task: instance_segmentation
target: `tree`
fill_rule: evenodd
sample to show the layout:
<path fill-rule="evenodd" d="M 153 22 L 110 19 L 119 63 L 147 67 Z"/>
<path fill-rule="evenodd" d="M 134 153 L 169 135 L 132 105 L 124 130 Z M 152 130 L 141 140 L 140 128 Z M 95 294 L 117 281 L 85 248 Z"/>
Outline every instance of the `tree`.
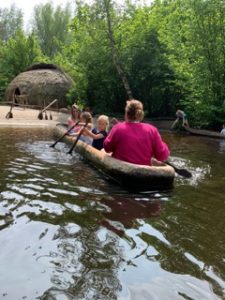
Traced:
<path fill-rule="evenodd" d="M 49 2 L 46 4 L 42 4 L 35 6 L 34 11 L 34 23 L 33 28 L 34 32 L 37 36 L 40 42 L 40 44 L 43 54 L 51 58 L 59 51 L 62 45 L 67 43 L 68 37 L 69 36 L 68 27 L 71 18 L 70 7 L 68 3 L 63 10 L 60 5 L 54 9 L 53 3 Z"/>
<path fill-rule="evenodd" d="M 67 72 L 72 76 L 75 82 L 75 87 L 72 94 L 69 96 L 77 100 L 82 101 L 87 105 L 92 106 L 95 112 L 105 112 L 118 109 L 118 103 L 114 100 L 120 97 L 124 98 L 124 93 L 121 81 L 112 63 L 112 59 L 105 20 L 102 15 L 103 12 L 96 3 L 90 5 L 77 2 L 75 16 L 70 25 L 71 35 L 71 44 L 67 46 L 63 47 L 62 54 L 57 55 L 55 58 L 58 62 L 62 63 Z"/>
<path fill-rule="evenodd" d="M 82 97 L 88 105 L 92 106 L 95 112 L 123 112 L 125 99 L 133 97 L 133 94 L 143 101 L 146 109 L 150 111 L 152 115 L 168 115 L 168 113 L 173 113 L 174 94 L 177 93 L 176 86 L 174 82 L 174 73 L 166 56 L 166 48 L 159 40 L 155 24 L 152 23 L 151 12 L 150 8 L 137 8 L 130 4 L 122 9 L 115 4 L 104 0 L 96 0 L 92 5 L 77 3 L 75 16 L 70 27 L 72 33 L 71 44 L 63 48 L 62 55 L 61 54 L 56 57 L 63 65 L 74 79 L 75 83 L 75 87 L 72 94 L 81 101 Z M 133 93 L 131 92 L 130 85 L 132 86 Z"/>
<path fill-rule="evenodd" d="M 114 66 L 115 66 L 118 73 L 122 81 L 127 94 L 128 98 L 132 100 L 133 96 L 129 82 L 121 63 L 118 53 L 114 36 L 112 24 L 111 15 L 111 11 L 113 8 L 110 0 L 103 0 L 104 7 L 106 15 L 107 28 L 110 45 L 112 54 L 112 58 Z"/>
<path fill-rule="evenodd" d="M 22 30 L 23 22 L 23 18 L 22 11 L 19 9 L 14 5 L 12 5 L 9 9 L 7 8 L 1 9 L 0 7 L 0 38 L 2 41 L 6 41 L 10 38 L 14 36 L 15 36 L 17 30 Z"/>
<path fill-rule="evenodd" d="M 211 127 L 219 127 L 223 120 L 225 112 L 225 89 L 224 85 L 225 71 L 225 50 L 224 45 L 225 33 L 224 29 L 225 23 L 225 5 L 224 1 L 216 0 L 176 0 L 170 1 L 162 0 L 156 2 L 153 9 L 153 14 L 159 35 L 160 42 L 163 43 L 167 50 L 167 58 L 175 74 L 175 81 L 180 90 L 180 98 L 178 104 L 183 106 L 188 112 L 191 118 L 191 123 L 196 126 Z"/>
<path fill-rule="evenodd" d="M 14 38 L 10 38 L 7 42 L 0 45 L 0 85 L 1 87 L 0 94 L 2 97 L 8 83 L 17 75 L 21 72 L 25 70 L 28 66 L 36 62 L 43 61 L 47 60 L 42 53 L 39 45 L 37 39 L 34 34 L 27 36 L 20 30 L 16 32 L 16 33 Z"/>

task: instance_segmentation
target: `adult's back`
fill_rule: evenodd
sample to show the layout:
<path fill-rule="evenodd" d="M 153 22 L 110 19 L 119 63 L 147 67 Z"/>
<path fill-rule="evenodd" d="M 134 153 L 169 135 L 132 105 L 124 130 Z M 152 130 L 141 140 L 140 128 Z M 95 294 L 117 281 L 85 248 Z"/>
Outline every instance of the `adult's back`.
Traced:
<path fill-rule="evenodd" d="M 141 121 L 143 118 L 143 106 L 141 102 L 137 100 L 128 100 L 125 110 L 125 117 L 126 121 L 118 124 L 113 127 L 104 142 L 104 148 L 106 152 L 112 152 L 112 156 L 118 159 L 129 162 L 142 165 L 150 165 L 153 157 L 158 160 L 162 161 L 166 160 L 169 155 L 169 150 L 167 146 L 163 141 L 157 129 L 153 126 L 149 124 L 142 123 Z"/>

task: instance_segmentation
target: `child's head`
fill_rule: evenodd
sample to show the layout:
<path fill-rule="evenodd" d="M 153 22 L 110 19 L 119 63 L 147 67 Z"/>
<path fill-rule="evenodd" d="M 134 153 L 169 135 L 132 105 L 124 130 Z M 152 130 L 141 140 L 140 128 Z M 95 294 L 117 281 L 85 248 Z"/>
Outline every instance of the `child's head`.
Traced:
<path fill-rule="evenodd" d="M 97 124 L 98 130 L 106 130 L 109 124 L 109 120 L 108 116 L 104 115 L 100 115 L 97 120 Z"/>
<path fill-rule="evenodd" d="M 82 112 L 80 118 L 81 122 L 88 123 L 92 123 L 92 117 L 90 113 L 88 112 Z"/>
<path fill-rule="evenodd" d="M 111 127 L 112 126 L 116 125 L 119 121 L 115 118 L 113 117 L 110 122 Z"/>
<path fill-rule="evenodd" d="M 81 111 L 78 105 L 74 104 L 73 104 L 71 108 L 71 114 L 72 118 L 77 119 L 81 118 L 80 117 Z"/>

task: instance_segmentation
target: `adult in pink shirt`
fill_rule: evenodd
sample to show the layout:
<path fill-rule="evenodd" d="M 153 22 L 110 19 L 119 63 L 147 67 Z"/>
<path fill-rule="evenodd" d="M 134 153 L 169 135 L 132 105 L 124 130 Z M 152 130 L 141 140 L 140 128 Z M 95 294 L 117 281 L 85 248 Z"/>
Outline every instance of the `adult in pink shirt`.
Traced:
<path fill-rule="evenodd" d="M 144 123 L 140 123 L 143 119 L 144 115 L 143 109 L 143 105 L 140 101 L 132 99 L 134 100 L 128 100 L 125 109 L 125 122 L 118 123 L 112 128 L 104 142 L 104 148 L 106 152 L 111 152 L 113 157 L 124 161 L 136 164 L 143 165 L 151 165 L 152 157 L 160 161 L 165 161 L 168 157 L 170 153 L 167 145 L 163 142 L 161 137 L 158 131 L 154 126 Z"/>

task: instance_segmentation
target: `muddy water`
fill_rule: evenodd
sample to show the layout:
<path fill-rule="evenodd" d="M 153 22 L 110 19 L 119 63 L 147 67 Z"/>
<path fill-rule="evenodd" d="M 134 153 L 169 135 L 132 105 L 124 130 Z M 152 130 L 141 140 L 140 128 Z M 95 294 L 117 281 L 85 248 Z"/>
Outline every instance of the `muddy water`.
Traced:
<path fill-rule="evenodd" d="M 59 300 L 70 299 L 151 299 L 167 300 L 176 299 L 225 299 L 225 167 L 225 142 L 211 139 L 186 136 L 179 136 L 169 133 L 162 133 L 171 149 L 173 163 L 181 167 L 187 168 L 194 174 L 191 179 L 176 177 L 175 188 L 171 191 L 131 194 L 119 187 L 107 181 L 77 155 L 69 156 L 65 154 L 68 148 L 60 142 L 54 150 L 48 146 L 53 142 L 51 131 L 12 129 L 0 129 L 0 169 L 0 299 L 55 299 Z"/>

